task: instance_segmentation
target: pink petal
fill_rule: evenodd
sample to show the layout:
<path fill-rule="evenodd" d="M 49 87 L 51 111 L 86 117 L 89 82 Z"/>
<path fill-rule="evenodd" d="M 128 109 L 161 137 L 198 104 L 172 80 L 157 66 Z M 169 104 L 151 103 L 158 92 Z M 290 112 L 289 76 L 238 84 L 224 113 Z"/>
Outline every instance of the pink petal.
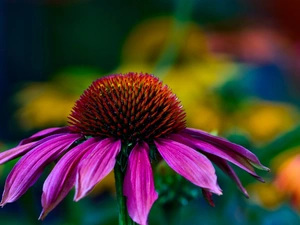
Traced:
<path fill-rule="evenodd" d="M 32 142 L 30 143 L 29 143 L 19 146 L 16 147 L 5 151 L 0 153 L 0 165 L 6 163 L 6 162 L 18 157 L 22 155 L 23 155 L 29 151 L 35 146 L 37 142 Z"/>
<path fill-rule="evenodd" d="M 250 161 L 254 166 L 260 169 L 266 170 L 269 171 L 270 169 L 262 165 L 256 156 L 251 152 L 245 148 L 239 145 L 233 143 L 223 138 L 215 136 L 200 130 L 189 128 L 183 129 L 183 133 L 189 134 L 198 139 L 200 139 L 206 142 L 208 142 L 218 147 L 225 149 L 225 148 L 229 150 L 230 151 L 234 151 Z"/>
<path fill-rule="evenodd" d="M 75 147 L 64 155 L 58 162 L 52 171 L 44 182 L 42 198 L 42 202 L 43 210 L 40 215 L 39 219 L 42 219 L 53 209 L 62 201 L 75 184 L 77 168 L 80 161 L 85 154 L 93 149 L 93 147 L 98 140 L 95 138 L 91 138 L 83 143 Z"/>
<path fill-rule="evenodd" d="M 169 138 L 176 141 L 189 146 L 200 151 L 214 155 L 220 158 L 222 158 L 238 166 L 246 171 L 256 178 L 261 179 L 255 172 L 252 166 L 245 156 L 244 157 L 234 151 L 231 151 L 226 148 L 223 149 L 222 147 L 215 146 L 202 140 L 199 140 L 184 134 L 174 134 L 169 136 Z"/>
<path fill-rule="evenodd" d="M 203 189 L 202 188 L 202 193 L 205 199 L 210 205 L 214 207 L 215 206 L 214 202 L 212 198 L 212 193 L 210 191 Z"/>
<path fill-rule="evenodd" d="M 1 206 L 14 201 L 24 194 L 29 187 L 33 185 L 47 165 L 58 157 L 71 146 L 73 142 L 82 136 L 78 134 L 67 134 L 69 135 L 64 135 L 54 138 L 43 143 L 33 149 L 22 157 L 14 167 L 8 176 L 5 184 L 3 196 L 0 205 Z"/>
<path fill-rule="evenodd" d="M 0 165 L 5 163 L 6 162 L 16 158 L 25 154 L 31 150 L 35 147 L 46 142 L 47 141 L 60 136 L 64 135 L 66 134 L 55 134 L 50 136 L 49 136 L 42 139 L 38 141 L 33 142 L 29 142 L 25 144 L 19 145 L 16 147 L 5 151 L 0 153 Z"/>
<path fill-rule="evenodd" d="M 200 187 L 208 190 L 219 195 L 223 194 L 222 193 L 217 183 L 217 179 L 214 168 L 212 164 L 205 156 L 191 148 L 183 144 L 176 142 L 172 140 L 162 138 L 158 138 L 155 143 L 159 152 L 163 158 L 172 169 L 184 177 L 191 182 Z"/>
<path fill-rule="evenodd" d="M 140 142 L 134 147 L 129 156 L 128 163 L 124 180 L 124 195 L 127 196 L 127 204 L 128 212 L 131 218 L 137 223 L 142 225 L 146 225 L 147 221 L 148 215 L 153 204 L 158 197 L 158 195 L 155 190 L 153 177 L 151 165 L 149 159 L 149 146 L 144 142 Z"/>
<path fill-rule="evenodd" d="M 111 138 L 106 138 L 98 143 L 94 149 L 85 159 L 81 161 L 79 166 L 76 181 L 76 185 L 75 201 L 79 200 L 88 194 L 94 187 L 98 183 L 106 176 L 112 171 L 116 162 L 116 158 L 121 148 L 121 140 L 116 141 Z"/>
<path fill-rule="evenodd" d="M 212 159 L 215 164 L 223 171 L 235 182 L 242 193 L 248 198 L 249 198 L 249 196 L 246 189 L 243 186 L 241 182 L 235 172 L 228 164 L 224 159 L 218 158 L 215 156 L 211 156 L 213 157 Z"/>
<path fill-rule="evenodd" d="M 22 140 L 19 144 L 19 146 L 22 145 L 38 140 L 50 135 L 59 134 L 65 134 L 69 133 L 69 131 L 68 127 L 57 127 L 53 128 L 49 128 L 42 130 L 38 132 L 26 139 Z"/>

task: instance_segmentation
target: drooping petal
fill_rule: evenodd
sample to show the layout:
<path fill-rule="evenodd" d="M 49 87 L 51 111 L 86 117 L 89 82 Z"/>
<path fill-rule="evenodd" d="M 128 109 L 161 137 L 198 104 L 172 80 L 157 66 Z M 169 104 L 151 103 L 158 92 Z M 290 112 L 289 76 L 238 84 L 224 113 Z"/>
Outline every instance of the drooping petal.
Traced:
<path fill-rule="evenodd" d="M 176 141 L 189 146 L 193 148 L 201 151 L 205 153 L 209 153 L 210 154 L 226 160 L 238 166 L 246 171 L 259 180 L 262 178 L 258 176 L 255 172 L 250 162 L 246 158 L 239 154 L 234 151 L 229 151 L 227 147 L 223 148 L 220 146 L 214 146 L 214 145 L 204 141 L 192 137 L 184 134 L 174 134 L 169 136 L 169 138 Z"/>
<path fill-rule="evenodd" d="M 240 190 L 245 196 L 245 197 L 249 198 L 248 192 L 247 191 L 243 186 L 241 182 L 238 177 L 234 171 L 228 164 L 225 160 L 212 155 L 211 157 L 210 157 L 213 162 L 223 171 L 235 182 Z"/>
<path fill-rule="evenodd" d="M 209 191 L 205 189 L 202 189 L 202 193 L 205 199 L 210 205 L 214 207 L 215 206 L 214 202 L 212 198 L 212 193 Z"/>
<path fill-rule="evenodd" d="M 214 168 L 211 162 L 205 156 L 193 149 L 185 145 L 169 139 L 159 138 L 155 142 L 157 148 L 160 154 L 170 167 L 179 174 L 196 185 L 202 188 L 208 189 L 210 191 L 219 195 L 223 194 L 222 193 L 217 183 L 217 179 Z"/>
<path fill-rule="evenodd" d="M 84 159 L 80 162 L 77 175 L 76 182 L 76 191 L 74 200 L 77 201 L 87 195 L 94 187 L 98 183 L 106 176 L 112 171 L 116 162 L 116 158 L 121 148 L 121 140 L 116 140 L 112 138 L 106 138 L 98 143 L 95 147 L 93 151 Z"/>
<path fill-rule="evenodd" d="M 154 181 L 153 177 L 152 170 L 149 158 L 149 146 L 144 142 L 140 142 L 135 145 L 130 154 L 128 160 L 124 182 L 123 190 L 124 194 L 127 198 L 127 203 L 128 212 L 131 218 L 137 223 L 142 225 L 146 225 L 147 221 L 148 215 L 153 204 L 158 197 L 154 187 Z"/>
<path fill-rule="evenodd" d="M 0 153 L 0 165 L 6 163 L 6 162 L 16 158 L 25 154 L 34 148 L 41 144 L 45 143 L 45 142 L 60 136 L 64 135 L 66 134 L 55 134 L 48 136 L 38 141 L 30 142 L 29 142 L 25 144 L 19 145 L 14 148 L 10 149 Z"/>
<path fill-rule="evenodd" d="M 37 142 L 32 142 L 30 143 L 29 143 L 19 146 L 16 147 L 5 151 L 0 153 L 0 165 L 6 163 L 6 162 L 18 157 L 22 155 L 23 155 L 29 151 L 35 146 Z"/>
<path fill-rule="evenodd" d="M 22 145 L 35 141 L 36 141 L 45 137 L 48 136 L 56 134 L 60 134 L 69 133 L 69 131 L 68 127 L 57 127 L 53 128 L 48 128 L 40 131 L 36 133 L 28 138 L 22 140 L 19 144 L 19 146 Z"/>
<path fill-rule="evenodd" d="M 246 197 L 249 197 L 247 191 L 242 185 L 239 179 L 232 168 L 227 164 L 226 160 L 238 166 L 243 169 L 249 173 L 261 182 L 265 182 L 261 177 L 256 174 L 252 166 L 248 160 L 244 157 L 234 151 L 229 151 L 229 148 L 222 149 L 221 147 L 215 146 L 202 140 L 200 140 L 184 135 L 173 134 L 170 138 L 174 138 L 175 140 L 193 147 L 194 148 L 198 149 L 204 153 L 211 160 L 218 165 L 218 167 L 224 171 L 227 175 L 233 179 L 239 188 Z"/>
<path fill-rule="evenodd" d="M 85 154 L 92 150 L 96 142 L 100 140 L 96 138 L 91 138 L 75 147 L 64 155 L 58 162 L 49 175 L 45 181 L 43 187 L 42 200 L 42 204 L 43 210 L 40 215 L 39 219 L 43 219 L 47 214 L 61 202 L 72 188 L 74 186 L 76 178 L 76 174 L 79 162 Z"/>
<path fill-rule="evenodd" d="M 239 154 L 246 158 L 250 161 L 252 165 L 260 169 L 264 170 L 269 171 L 270 169 L 262 165 L 256 156 L 251 152 L 245 148 L 239 145 L 233 143 L 223 138 L 215 136 L 203 131 L 191 128 L 186 128 L 181 132 L 191 135 L 196 138 L 212 144 L 219 147 L 224 148 L 226 148 Z"/>
<path fill-rule="evenodd" d="M 47 165 L 58 157 L 72 145 L 74 141 L 82 137 L 78 134 L 68 134 L 66 135 L 62 135 L 47 141 L 45 143 L 41 144 L 33 149 L 22 157 L 14 167 L 8 176 L 6 181 L 2 198 L 0 205 L 1 207 L 7 203 L 17 200 L 20 196 L 24 194 L 29 187 L 33 185 Z"/>

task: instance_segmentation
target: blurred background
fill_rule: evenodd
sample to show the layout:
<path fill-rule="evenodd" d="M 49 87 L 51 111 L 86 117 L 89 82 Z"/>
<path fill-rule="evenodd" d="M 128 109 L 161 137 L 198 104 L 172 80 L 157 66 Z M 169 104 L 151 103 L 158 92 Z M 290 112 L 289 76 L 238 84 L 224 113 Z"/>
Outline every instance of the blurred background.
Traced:
<path fill-rule="evenodd" d="M 224 192 L 222 196 L 214 198 L 216 206 L 212 207 L 205 202 L 200 190 L 172 172 L 163 163 L 154 169 L 156 188 L 160 195 L 149 216 L 149 224 L 214 225 L 232 224 L 245 225 L 259 224 L 268 225 L 300 224 L 300 115 L 299 111 L 300 101 L 300 1 L 296 0 L 146 0 L 142 1 L 126 0 L 1 0 L 0 5 L 0 152 L 12 147 L 22 139 L 43 128 L 66 125 L 68 115 L 74 103 L 93 80 L 112 73 L 141 72 L 153 73 L 170 86 L 180 99 L 186 111 L 188 126 L 216 133 L 248 148 L 258 156 L 263 164 L 271 168 L 271 173 L 258 173 L 266 179 L 266 184 L 259 183 L 251 176 L 235 168 L 250 195 L 250 199 L 246 199 L 223 173 L 217 169 L 219 183 Z M 41 210 L 40 197 L 44 180 L 52 166 L 21 199 L 0 209 L 0 220 L 3 225 L 23 224 L 96 225 L 117 224 L 117 206 L 114 193 L 114 182 L 112 174 L 94 190 L 90 196 L 77 203 L 72 202 L 73 192 L 42 222 L 37 220 Z M 0 166 L 0 191 L 3 190 L 5 180 L 16 161 Z"/>

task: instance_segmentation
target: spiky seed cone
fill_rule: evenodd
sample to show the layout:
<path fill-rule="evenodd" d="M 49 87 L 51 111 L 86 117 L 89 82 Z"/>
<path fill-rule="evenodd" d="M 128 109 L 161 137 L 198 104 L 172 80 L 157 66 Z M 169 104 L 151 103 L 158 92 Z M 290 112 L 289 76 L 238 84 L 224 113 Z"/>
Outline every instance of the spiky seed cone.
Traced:
<path fill-rule="evenodd" d="M 101 78 L 93 82 L 89 88 L 87 88 L 76 103 L 69 117 L 70 129 L 88 136 L 114 137 L 124 141 L 133 143 L 142 140 L 150 142 L 156 138 L 165 136 L 171 133 L 175 133 L 185 128 L 185 113 L 179 100 L 169 87 L 165 85 L 157 78 L 152 75 L 140 73 L 129 73 L 127 74 L 119 74 Z"/>

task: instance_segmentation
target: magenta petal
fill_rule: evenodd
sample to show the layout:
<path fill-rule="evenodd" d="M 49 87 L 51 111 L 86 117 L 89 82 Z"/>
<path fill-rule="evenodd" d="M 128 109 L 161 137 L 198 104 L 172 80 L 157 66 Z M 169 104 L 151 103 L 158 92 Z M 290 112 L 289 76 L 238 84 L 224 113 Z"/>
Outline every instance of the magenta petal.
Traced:
<path fill-rule="evenodd" d="M 258 179 L 260 178 L 255 172 L 252 166 L 248 160 L 244 157 L 234 151 L 231 151 L 225 148 L 219 147 L 204 141 L 182 134 L 173 134 L 175 135 L 170 135 L 170 139 L 174 140 L 181 143 L 189 146 L 200 151 L 205 153 L 209 153 L 210 155 L 214 155 L 218 157 L 226 160 L 238 166 L 246 171 L 256 178 Z"/>
<path fill-rule="evenodd" d="M 160 138 L 155 141 L 155 143 L 159 152 L 163 158 L 172 169 L 184 177 L 191 182 L 200 187 L 208 190 L 219 195 L 223 194 L 222 193 L 217 183 L 217 179 L 214 168 L 212 164 L 205 156 L 193 149 L 185 145 L 172 140 Z"/>
<path fill-rule="evenodd" d="M 153 177 L 151 165 L 149 159 L 149 149 L 148 145 L 144 142 L 140 142 L 134 147 L 129 156 L 128 163 L 124 180 L 124 194 L 127 198 L 127 203 L 128 212 L 131 218 L 137 223 L 142 225 L 146 225 L 147 221 L 148 215 L 153 204 L 158 197 L 158 195 L 155 190 Z"/>
<path fill-rule="evenodd" d="M 75 147 L 64 155 L 58 162 L 52 171 L 44 182 L 42 198 L 42 202 L 43 210 L 39 218 L 42 219 L 54 208 L 62 201 L 75 184 L 77 168 L 79 163 L 83 156 L 93 148 L 94 144 L 97 140 L 96 138 L 91 138 Z"/>
<path fill-rule="evenodd" d="M 202 188 L 202 193 L 204 197 L 209 204 L 214 207 L 215 206 L 214 202 L 212 198 L 212 193 L 210 191 L 203 189 Z"/>
<path fill-rule="evenodd" d="M 40 175 L 45 167 L 52 161 L 59 157 L 63 152 L 67 150 L 70 145 L 76 140 L 81 137 L 81 135 L 75 134 L 70 134 L 64 135 L 49 140 L 44 143 L 39 145 L 30 151 L 22 157 L 14 167 L 8 176 L 5 184 L 4 191 L 0 205 L 2 206 L 7 203 L 14 201 L 24 194 L 29 187 L 33 185 Z"/>
<path fill-rule="evenodd" d="M 246 189 L 243 186 L 241 182 L 238 177 L 234 171 L 228 164 L 224 159 L 221 159 L 214 156 L 212 156 L 212 161 L 223 171 L 235 182 L 242 193 L 248 198 L 249 198 L 249 196 Z"/>
<path fill-rule="evenodd" d="M 182 131 L 182 133 L 185 133 L 202 140 L 206 142 L 208 142 L 218 147 L 222 148 L 226 148 L 229 150 L 234 151 L 239 154 L 248 159 L 251 164 L 257 168 L 269 171 L 270 169 L 262 165 L 256 156 L 251 152 L 245 148 L 239 145 L 233 143 L 223 138 L 215 136 L 200 130 L 189 128 L 187 128 Z"/>
<path fill-rule="evenodd" d="M 79 200 L 88 194 L 94 187 L 98 183 L 106 176 L 112 171 L 116 162 L 116 158 L 121 148 L 121 140 L 116 141 L 112 138 L 106 138 L 98 143 L 93 150 L 85 159 L 81 161 L 79 166 L 76 181 L 76 186 L 75 201 Z"/>
<path fill-rule="evenodd" d="M 54 134 L 50 136 L 48 136 L 38 141 L 33 142 L 29 142 L 25 144 L 19 145 L 14 148 L 10 149 L 0 153 L 0 165 L 5 163 L 6 162 L 16 158 L 25 154 L 34 148 L 41 144 L 45 143 L 45 142 L 63 135 L 66 135 L 64 134 Z"/>
<path fill-rule="evenodd" d="M 38 140 L 50 135 L 58 134 L 69 133 L 69 131 L 68 127 L 56 127 L 54 128 L 48 128 L 40 131 L 36 133 L 28 138 L 22 140 L 19 144 L 19 146 L 22 145 Z"/>
<path fill-rule="evenodd" d="M 37 142 L 32 142 L 30 143 L 29 143 L 19 146 L 16 147 L 5 151 L 0 153 L 0 165 L 5 163 L 6 162 L 18 157 L 22 155 L 23 155 L 29 151 L 35 146 Z"/>

